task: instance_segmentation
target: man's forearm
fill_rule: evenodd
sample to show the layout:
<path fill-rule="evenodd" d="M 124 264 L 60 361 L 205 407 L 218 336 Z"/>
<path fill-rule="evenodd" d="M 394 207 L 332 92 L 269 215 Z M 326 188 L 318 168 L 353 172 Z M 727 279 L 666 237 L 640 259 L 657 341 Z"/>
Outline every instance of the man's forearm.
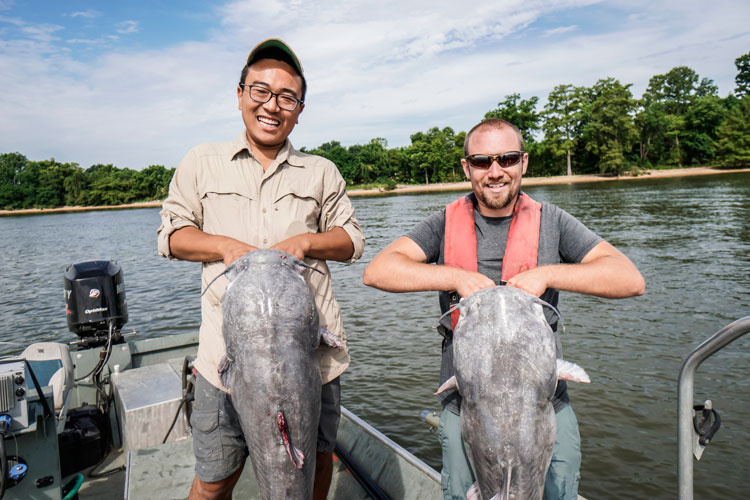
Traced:
<path fill-rule="evenodd" d="M 293 236 L 274 245 L 273 248 L 285 251 L 301 259 L 308 257 L 323 260 L 348 261 L 354 253 L 354 245 L 348 233 L 341 227 L 335 227 L 329 231 L 321 233 L 305 233 Z"/>
<path fill-rule="evenodd" d="M 518 274 L 508 280 L 509 285 L 517 287 L 539 296 L 548 288 L 587 294 L 608 298 L 624 298 L 643 294 L 645 290 L 645 283 L 639 271 L 627 257 L 604 240 L 591 250 L 579 264 L 559 264 L 539 266 Z"/>
<path fill-rule="evenodd" d="M 195 227 L 184 227 L 171 234 L 169 239 L 170 251 L 172 255 L 180 259 L 198 262 L 211 262 L 224 260 L 227 265 L 246 253 L 256 248 L 232 238 L 224 236 L 208 234 Z"/>
<path fill-rule="evenodd" d="M 312 258 L 324 260 L 346 261 L 350 259 L 354 253 L 354 245 L 348 233 L 341 227 L 335 227 L 329 231 L 322 233 L 311 233 L 306 236 L 310 239 L 310 249 L 306 255 Z"/>
<path fill-rule="evenodd" d="M 645 283 L 641 275 L 633 264 L 625 256 L 604 256 L 590 262 L 577 264 L 562 264 L 545 267 L 550 276 L 549 288 L 593 295 L 606 298 L 625 298 L 644 294 L 645 288 Z"/>
<path fill-rule="evenodd" d="M 363 278 L 364 284 L 389 292 L 436 291 L 446 291 L 457 290 L 460 296 L 467 297 L 479 289 L 495 286 L 493 282 L 487 277 L 479 273 L 453 267 L 429 264 L 405 253 L 387 248 L 373 259 L 366 269 Z M 397 240 L 396 244 L 401 243 L 405 240 Z"/>

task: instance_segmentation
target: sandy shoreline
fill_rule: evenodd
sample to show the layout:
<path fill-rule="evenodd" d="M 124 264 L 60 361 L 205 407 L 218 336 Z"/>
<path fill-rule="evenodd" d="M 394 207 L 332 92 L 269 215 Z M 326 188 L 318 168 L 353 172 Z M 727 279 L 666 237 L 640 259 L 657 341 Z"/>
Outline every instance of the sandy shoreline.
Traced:
<path fill-rule="evenodd" d="M 649 170 L 637 177 L 628 176 L 614 177 L 608 177 L 596 175 L 582 175 L 543 177 L 526 177 L 522 180 L 525 186 L 578 183 L 624 181 L 658 178 L 667 178 L 710 175 L 730 173 L 750 173 L 750 168 L 742 169 L 715 169 L 707 167 L 688 168 L 661 170 Z M 454 191 L 468 191 L 472 188 L 468 181 L 456 183 L 444 183 L 424 185 L 398 185 L 394 190 L 376 189 L 361 190 L 361 189 L 346 191 L 349 197 L 393 195 L 411 193 L 420 193 Z M 109 206 L 81 207 L 65 207 L 42 209 L 0 210 L 0 216 L 15 215 L 33 215 L 40 214 L 108 210 L 114 210 L 161 207 L 162 202 L 158 200 L 153 201 Z"/>

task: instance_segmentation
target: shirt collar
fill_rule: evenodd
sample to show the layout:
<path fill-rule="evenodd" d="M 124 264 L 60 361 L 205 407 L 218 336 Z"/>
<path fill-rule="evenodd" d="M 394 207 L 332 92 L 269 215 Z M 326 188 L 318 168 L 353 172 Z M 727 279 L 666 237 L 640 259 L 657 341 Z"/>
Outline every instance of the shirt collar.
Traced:
<path fill-rule="evenodd" d="M 302 153 L 301 153 L 294 148 L 288 137 L 277 155 L 275 163 L 280 165 L 285 162 L 292 166 L 302 167 L 304 166 Z M 244 130 L 233 140 L 232 155 L 233 160 L 241 151 L 247 151 L 250 156 L 254 157 L 251 147 L 247 138 L 246 131 Z"/>

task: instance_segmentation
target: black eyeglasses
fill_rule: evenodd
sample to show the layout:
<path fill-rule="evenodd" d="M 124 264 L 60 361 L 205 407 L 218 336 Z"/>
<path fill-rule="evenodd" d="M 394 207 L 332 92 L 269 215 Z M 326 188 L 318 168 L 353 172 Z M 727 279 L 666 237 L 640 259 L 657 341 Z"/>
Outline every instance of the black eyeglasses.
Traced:
<path fill-rule="evenodd" d="M 482 169 L 489 169 L 495 160 L 501 168 L 508 168 L 518 163 L 523 157 L 524 153 L 521 151 L 510 151 L 505 153 L 494 155 L 488 155 L 478 154 L 466 156 L 465 159 L 471 167 Z"/>
<path fill-rule="evenodd" d="M 265 103 L 269 102 L 275 96 L 278 107 L 284 110 L 291 111 L 295 110 L 299 104 L 303 102 L 295 97 L 288 94 L 275 93 L 262 86 L 256 85 L 251 85 L 240 83 L 240 87 L 244 89 L 247 88 L 251 99 L 256 102 L 261 103 Z"/>

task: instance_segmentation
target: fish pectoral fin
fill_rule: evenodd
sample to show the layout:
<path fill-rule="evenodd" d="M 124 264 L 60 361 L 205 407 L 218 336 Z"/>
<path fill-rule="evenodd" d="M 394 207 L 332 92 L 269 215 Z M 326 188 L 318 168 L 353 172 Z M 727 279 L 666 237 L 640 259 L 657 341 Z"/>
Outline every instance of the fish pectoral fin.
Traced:
<path fill-rule="evenodd" d="M 476 482 L 472 484 L 472 485 L 469 489 L 466 494 L 466 499 L 469 500 L 481 500 L 481 496 L 478 484 L 478 482 Z"/>
<path fill-rule="evenodd" d="M 447 380 L 439 387 L 435 395 L 437 395 L 450 390 L 460 390 L 455 376 L 453 376 Z"/>
<path fill-rule="evenodd" d="M 218 374 L 222 385 L 227 389 L 231 389 L 232 379 L 232 371 L 233 361 L 228 355 L 224 355 L 220 361 L 218 368 Z"/>
<path fill-rule="evenodd" d="M 320 340 L 325 344 L 329 346 L 337 349 L 341 349 L 344 347 L 344 343 L 341 338 L 330 331 L 323 327 L 320 327 Z"/>
<path fill-rule="evenodd" d="M 574 382 L 585 383 L 590 383 L 591 381 L 585 370 L 580 366 L 574 363 L 561 359 L 557 359 L 557 378 L 560 379 Z"/>

